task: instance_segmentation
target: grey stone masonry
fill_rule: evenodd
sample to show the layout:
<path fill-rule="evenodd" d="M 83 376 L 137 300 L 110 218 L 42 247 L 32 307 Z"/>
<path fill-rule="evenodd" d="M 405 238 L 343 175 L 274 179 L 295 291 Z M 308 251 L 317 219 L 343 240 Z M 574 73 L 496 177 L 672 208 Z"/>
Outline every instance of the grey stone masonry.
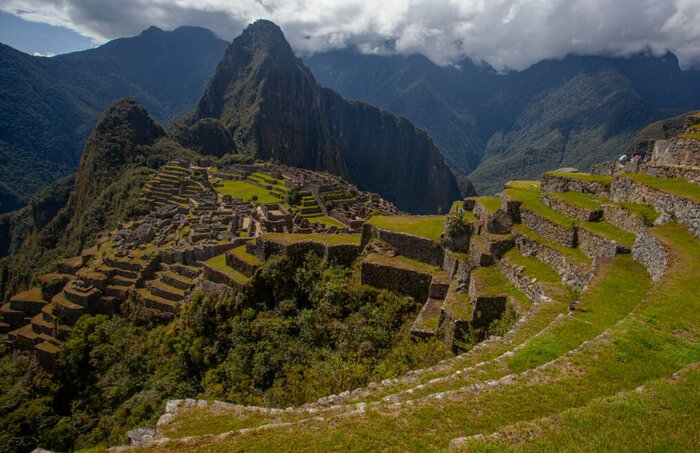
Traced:
<path fill-rule="evenodd" d="M 362 230 L 362 237 L 361 244 L 364 248 L 372 239 L 378 239 L 383 241 L 395 248 L 397 253 L 415 260 L 434 265 L 441 266 L 444 260 L 444 251 L 437 242 L 424 238 L 405 233 L 395 232 L 381 229 L 366 222 Z"/>
<path fill-rule="evenodd" d="M 586 288 L 593 276 L 593 266 L 587 266 L 583 264 L 578 264 L 571 261 L 559 251 L 518 232 L 514 232 L 514 237 L 516 245 L 525 256 L 533 256 L 542 261 L 550 266 L 561 276 L 564 283 L 574 288 L 582 290 Z"/>
<path fill-rule="evenodd" d="M 659 212 L 670 214 L 676 220 L 687 228 L 695 237 L 700 237 L 700 203 L 696 202 L 692 200 L 659 190 L 637 182 L 628 177 L 620 176 L 613 181 L 612 188 L 612 197 L 614 201 L 628 202 L 651 205 Z"/>
<path fill-rule="evenodd" d="M 597 221 L 603 217 L 603 212 L 602 208 L 594 209 L 585 208 L 565 201 L 549 193 L 543 192 L 541 195 L 541 200 L 543 204 L 566 216 L 582 222 Z"/>
<path fill-rule="evenodd" d="M 641 232 L 638 236 L 635 242 L 632 250 L 632 254 L 635 260 L 642 264 L 647 270 L 654 281 L 658 281 L 662 276 L 666 267 L 668 259 L 668 253 L 665 247 L 652 235 L 647 232 Z"/>
<path fill-rule="evenodd" d="M 589 258 L 606 257 L 612 257 L 619 253 L 625 252 L 629 253 L 629 249 L 626 249 L 613 240 L 607 238 L 583 228 L 578 228 L 578 246 Z"/>
<path fill-rule="evenodd" d="M 521 207 L 520 214 L 522 224 L 544 237 L 558 244 L 568 247 L 576 247 L 577 243 L 577 236 L 576 227 L 572 225 L 568 226 L 560 225 L 533 211 Z"/>
<path fill-rule="evenodd" d="M 589 181 L 576 177 L 575 173 L 571 175 L 565 175 L 549 173 L 544 173 L 541 182 L 541 190 L 544 192 L 562 192 L 573 191 L 591 194 L 603 197 L 607 197 L 609 193 L 609 186 L 597 182 Z"/>
<path fill-rule="evenodd" d="M 629 232 L 635 234 L 645 230 L 648 225 L 645 219 L 628 211 L 620 206 L 609 204 L 605 204 L 603 207 L 604 216 L 606 221 L 612 225 L 618 228 Z"/>
<path fill-rule="evenodd" d="M 371 255 L 362 263 L 361 270 L 361 282 L 364 284 L 393 291 L 408 295 L 412 297 L 419 302 L 427 300 L 429 295 L 432 278 L 430 274 L 397 266 L 371 261 Z"/>

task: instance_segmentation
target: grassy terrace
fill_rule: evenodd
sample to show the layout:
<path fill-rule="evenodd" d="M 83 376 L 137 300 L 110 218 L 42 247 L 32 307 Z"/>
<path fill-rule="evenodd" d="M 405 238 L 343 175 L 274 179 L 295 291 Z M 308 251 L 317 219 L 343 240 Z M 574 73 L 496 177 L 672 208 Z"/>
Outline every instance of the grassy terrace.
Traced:
<path fill-rule="evenodd" d="M 476 197 L 476 201 L 481 203 L 491 214 L 495 213 L 497 210 L 501 208 L 501 199 L 498 197 Z"/>
<path fill-rule="evenodd" d="M 565 177 L 575 179 L 577 179 L 588 182 L 593 182 L 598 183 L 606 187 L 610 186 L 612 182 L 612 177 L 604 175 L 595 175 L 588 173 L 582 173 L 578 172 L 574 173 L 550 171 L 545 173 L 545 175 L 549 175 Z"/>
<path fill-rule="evenodd" d="M 685 198 L 700 203 L 700 186 L 681 179 L 671 178 L 668 179 L 655 177 L 644 174 L 636 173 L 627 173 L 620 175 L 622 176 L 649 187 L 655 189 L 680 197 Z"/>
<path fill-rule="evenodd" d="M 416 272 L 424 273 L 443 278 L 446 282 L 446 278 L 445 274 L 440 267 L 418 261 L 399 255 L 393 257 L 372 253 L 365 258 L 365 262 L 399 268 Z"/>
<path fill-rule="evenodd" d="M 457 287 L 458 283 L 455 278 L 450 284 L 448 292 L 445 299 L 444 306 L 446 311 L 452 315 L 455 319 L 459 319 L 471 321 L 473 314 L 473 308 L 470 303 L 469 296 L 466 292 L 462 293 L 457 292 Z"/>
<path fill-rule="evenodd" d="M 554 271 L 549 265 L 533 257 L 523 255 L 517 247 L 514 247 L 505 254 L 502 258 L 513 267 L 518 267 L 522 266 L 524 274 L 531 278 L 535 278 L 539 282 L 547 296 L 567 304 L 572 301 L 574 297 L 574 293 L 566 286 L 562 282 L 561 276 Z"/>
<path fill-rule="evenodd" d="M 224 273 L 237 282 L 241 284 L 247 284 L 251 279 L 243 274 L 231 268 L 226 265 L 225 253 L 209 259 L 210 260 L 205 261 L 205 264 L 220 272 Z"/>
<path fill-rule="evenodd" d="M 478 295 L 486 297 L 502 295 L 510 296 L 518 307 L 518 311 L 522 313 L 523 311 L 531 306 L 531 301 L 509 282 L 496 264 L 491 266 L 478 268 L 472 272 L 472 278 L 478 278 L 484 283 L 484 287 Z"/>
<path fill-rule="evenodd" d="M 513 226 L 513 231 L 520 233 L 527 237 L 548 247 L 558 251 L 571 262 L 589 267 L 592 265 L 592 259 L 586 256 L 583 252 L 576 248 L 566 247 L 555 243 L 549 240 L 521 224 L 517 224 Z"/>
<path fill-rule="evenodd" d="M 579 192 L 567 191 L 569 192 L 555 193 L 548 193 L 548 195 L 568 203 L 585 209 L 596 210 L 601 209 L 601 204 L 610 202 L 605 198 Z"/>
<path fill-rule="evenodd" d="M 410 234 L 432 240 L 436 242 L 440 240 L 440 236 L 444 231 L 444 226 L 445 216 L 374 216 L 367 222 L 381 229 Z"/>
<path fill-rule="evenodd" d="M 525 188 L 524 185 L 509 186 L 509 187 L 504 190 L 505 195 L 513 200 L 521 202 L 521 207 L 538 214 L 553 222 L 566 227 L 571 227 L 576 221 L 563 215 L 542 203 L 540 197 L 540 188 Z"/>
<path fill-rule="evenodd" d="M 244 244 L 243 246 L 237 247 L 228 252 L 230 254 L 238 258 L 242 261 L 248 264 L 255 266 L 259 266 L 263 264 L 263 262 L 255 256 L 250 254 L 246 251 L 246 247 Z"/>
<path fill-rule="evenodd" d="M 303 241 L 308 241 L 319 242 L 328 245 L 338 245 L 342 244 L 353 245 L 360 245 L 360 235 L 321 234 L 304 234 L 282 233 L 269 233 L 261 236 L 261 239 L 286 244 L 291 244 Z"/>
<path fill-rule="evenodd" d="M 620 322 L 609 327 L 607 333 L 547 366 L 527 375 L 515 377 L 512 384 L 485 388 L 478 392 L 466 390 L 445 398 L 382 413 L 371 408 L 365 413 L 352 416 L 310 421 L 301 426 L 242 433 L 235 436 L 202 439 L 200 443 L 170 444 L 150 449 L 165 451 L 196 449 L 203 451 L 235 449 L 262 451 L 276 450 L 301 451 L 310 449 L 423 450 L 446 449 L 450 440 L 457 437 L 501 431 L 518 422 L 556 416 L 559 421 L 571 410 L 608 400 L 619 392 L 632 391 L 641 385 L 654 385 L 654 382 L 700 360 L 700 301 L 696 296 L 696 279 L 700 272 L 700 241 L 676 225 L 655 229 L 655 235 L 671 247 L 669 270 L 662 279 Z M 665 404 L 663 417 L 670 417 L 675 427 L 666 429 L 674 433 L 673 441 L 683 440 L 685 445 L 697 445 L 696 429 L 686 426 L 681 427 L 675 422 L 696 413 L 697 399 L 684 392 L 680 402 Z M 650 448 L 647 438 L 626 433 L 624 427 L 627 419 L 619 420 L 617 411 L 608 415 L 600 410 L 597 424 L 620 433 L 606 441 L 604 449 L 625 450 L 624 445 L 613 444 L 624 435 L 634 451 Z M 615 300 L 629 307 L 631 294 L 615 294 Z M 645 278 L 645 273 L 632 269 L 624 275 Z M 660 450 L 667 450 L 669 440 L 659 437 Z M 656 420 L 645 411 L 634 415 L 651 421 Z M 568 444 L 564 443 L 556 448 L 577 448 L 578 444 Z M 603 304 L 615 310 L 608 294 Z M 642 288 L 646 282 L 637 280 Z"/>
<path fill-rule="evenodd" d="M 272 195 L 265 189 L 245 181 L 232 181 L 226 180 L 221 182 L 221 186 L 215 188 L 216 190 L 223 195 L 229 195 L 235 198 L 243 199 L 245 201 L 251 201 L 254 196 L 256 196 L 259 203 L 272 203 L 279 202 L 280 199 Z"/>
<path fill-rule="evenodd" d="M 648 223 L 652 223 L 661 215 L 651 207 L 647 205 L 633 203 L 621 202 L 619 203 L 615 203 L 615 205 L 619 206 L 631 213 L 646 220 Z"/>
<path fill-rule="evenodd" d="M 512 449 L 514 443 L 519 451 L 560 451 L 563 446 L 576 446 L 577 451 L 608 451 L 612 449 L 619 451 L 693 451 L 697 449 L 697 437 L 690 434 L 700 432 L 700 399 L 687 396 L 700 394 L 700 367 L 696 364 L 683 369 L 672 378 L 655 379 L 639 391 L 627 391 L 610 398 L 599 398 L 584 406 L 567 410 L 557 415 L 514 424 L 483 440 L 475 440 L 468 446 L 470 451 L 503 451 Z M 640 439 L 644 440 L 644 447 L 640 448 Z"/>
<path fill-rule="evenodd" d="M 339 229 L 346 229 L 347 226 L 336 220 L 328 216 L 322 215 L 321 216 L 311 217 L 304 216 L 311 222 L 317 222 L 321 223 L 327 227 L 334 226 Z"/>
<path fill-rule="evenodd" d="M 635 240 L 635 235 L 626 231 L 620 229 L 606 222 L 587 222 L 579 224 L 579 227 L 587 230 L 593 233 L 614 241 L 623 246 L 631 248 Z"/>

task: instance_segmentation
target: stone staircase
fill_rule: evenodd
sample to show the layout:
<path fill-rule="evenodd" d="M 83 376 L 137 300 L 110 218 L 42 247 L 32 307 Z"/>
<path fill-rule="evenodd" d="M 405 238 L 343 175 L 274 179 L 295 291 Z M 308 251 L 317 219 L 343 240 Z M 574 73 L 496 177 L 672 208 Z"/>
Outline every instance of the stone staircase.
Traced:
<path fill-rule="evenodd" d="M 160 168 L 157 173 L 150 178 L 143 188 L 143 199 L 148 202 L 151 207 L 157 209 L 167 205 L 187 205 L 189 198 L 202 192 L 205 189 L 198 182 L 191 177 L 191 173 L 189 169 L 173 164 L 169 164 Z"/>
<path fill-rule="evenodd" d="M 137 288 L 133 290 L 136 299 L 148 309 L 161 312 L 172 316 L 178 313 L 181 305 L 186 301 L 195 285 L 195 280 L 200 276 L 202 272 L 200 264 L 192 266 L 178 263 L 172 264 L 161 263 L 158 270 L 155 273 L 155 278 L 144 281 L 144 288 Z"/>

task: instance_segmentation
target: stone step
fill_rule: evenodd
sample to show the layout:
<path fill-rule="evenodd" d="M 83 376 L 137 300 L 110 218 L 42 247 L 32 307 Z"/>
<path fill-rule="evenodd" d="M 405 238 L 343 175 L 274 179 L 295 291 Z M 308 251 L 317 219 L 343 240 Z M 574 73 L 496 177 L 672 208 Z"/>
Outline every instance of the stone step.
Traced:
<path fill-rule="evenodd" d="M 23 326 L 8 333 L 8 337 L 18 350 L 19 349 L 25 351 L 32 351 L 37 343 L 42 341 L 37 333 L 32 328 L 32 324 L 25 324 Z"/>
<path fill-rule="evenodd" d="M 74 325 L 81 316 L 87 312 L 86 307 L 74 303 L 65 298 L 64 293 L 59 293 L 52 299 L 53 307 L 53 315 L 58 318 L 60 323 L 68 325 Z"/>
<path fill-rule="evenodd" d="M 414 322 L 410 331 L 412 335 L 421 338 L 429 338 L 437 335 L 443 299 L 428 298 Z"/>
<path fill-rule="evenodd" d="M 476 269 L 471 273 L 468 291 L 470 304 L 473 311 L 471 317 L 471 326 L 474 328 L 486 328 L 494 321 L 501 318 L 505 312 L 512 288 L 510 283 L 501 272 L 499 266 L 490 266 Z"/>
<path fill-rule="evenodd" d="M 68 285 L 64 288 L 63 293 L 66 299 L 71 302 L 86 307 L 92 302 L 93 302 L 99 298 L 101 293 L 99 289 L 93 287 L 87 290 L 84 290 L 76 288 L 72 285 Z"/>
<path fill-rule="evenodd" d="M 605 197 L 609 197 L 612 177 L 601 175 L 594 175 L 587 173 L 580 173 L 551 171 L 543 174 L 541 181 L 541 189 L 545 192 L 568 192 L 568 191 L 585 193 Z"/>
<path fill-rule="evenodd" d="M 47 301 L 43 299 L 42 291 L 40 287 L 36 287 L 29 290 L 21 292 L 10 298 L 9 307 L 15 310 L 20 311 L 25 313 L 25 316 L 33 316 L 39 313 L 43 307 L 47 304 Z"/>
<path fill-rule="evenodd" d="M 55 272 L 42 275 L 38 277 L 38 280 L 42 290 L 42 298 L 48 302 L 53 296 L 62 291 L 66 284 L 76 278 L 72 275 Z"/>
<path fill-rule="evenodd" d="M 162 271 L 158 273 L 159 279 L 168 285 L 182 290 L 188 290 L 192 288 L 193 282 L 190 278 L 183 276 L 172 271 Z"/>
<path fill-rule="evenodd" d="M 521 224 L 513 226 L 513 233 L 515 244 L 525 256 L 532 256 L 545 263 L 555 270 L 566 284 L 580 290 L 584 289 L 593 276 L 594 261 L 580 250 L 562 246 L 551 241 Z"/>
<path fill-rule="evenodd" d="M 127 299 L 129 292 L 129 286 L 116 285 L 112 284 L 106 286 L 104 290 L 104 295 L 111 297 L 121 300 Z"/>
<path fill-rule="evenodd" d="M 194 266 L 190 265 L 187 265 L 179 263 L 175 263 L 170 266 L 170 270 L 180 275 L 191 279 L 195 278 L 201 274 L 201 263 L 195 263 L 198 264 Z"/>
<path fill-rule="evenodd" d="M 473 310 L 470 303 L 466 287 L 462 287 L 458 279 L 453 279 L 450 284 L 446 297 L 441 307 L 439 322 L 439 335 L 446 347 L 456 352 L 461 351 L 461 345 L 465 342 L 469 329 Z"/>
<path fill-rule="evenodd" d="M 25 324 L 25 319 L 26 315 L 23 311 L 15 310 L 10 307 L 10 303 L 6 303 L 0 306 L 0 316 L 3 322 L 9 324 L 12 329 L 16 329 L 20 327 Z"/>
<path fill-rule="evenodd" d="M 565 216 L 581 222 L 590 222 L 602 220 L 603 215 L 603 204 L 608 202 L 607 198 L 597 196 L 578 192 L 567 192 L 555 193 L 541 192 L 541 200 L 544 205 Z"/>
<path fill-rule="evenodd" d="M 137 290 L 140 298 L 146 307 L 150 309 L 174 314 L 178 312 L 179 308 L 179 303 L 153 294 L 146 289 L 142 288 Z"/>
<path fill-rule="evenodd" d="M 79 256 L 78 256 L 58 261 L 57 266 L 58 272 L 65 274 L 75 275 L 79 269 L 83 266 L 83 259 Z"/>
<path fill-rule="evenodd" d="M 41 314 L 43 318 L 46 322 L 53 323 L 55 319 L 55 317 L 53 313 L 53 304 L 49 303 L 42 308 Z"/>
<path fill-rule="evenodd" d="M 108 256 L 104 258 L 104 261 L 107 266 L 122 269 L 127 271 L 136 272 L 140 272 L 144 267 L 140 260 L 136 260 L 127 258 L 120 258 Z"/>
<path fill-rule="evenodd" d="M 8 323 L 0 321 L 0 334 L 6 334 L 12 330 L 13 330 L 11 326 Z"/>
<path fill-rule="evenodd" d="M 134 279 L 134 280 L 138 278 L 138 272 L 136 271 L 129 270 L 116 267 L 106 266 L 99 266 L 97 270 L 111 277 L 115 276 L 119 276 L 124 277 L 128 279 Z"/>
<path fill-rule="evenodd" d="M 635 240 L 635 235 L 620 229 L 606 222 L 588 222 L 578 225 L 578 235 L 579 249 L 583 251 L 586 255 L 592 258 L 603 257 L 612 257 L 619 253 L 630 253 Z"/>
<path fill-rule="evenodd" d="M 50 341 L 42 341 L 35 346 L 36 356 L 37 360 L 41 366 L 45 369 L 50 371 L 54 370 L 56 366 L 56 362 L 61 348 Z"/>
<path fill-rule="evenodd" d="M 255 256 L 247 252 L 245 244 L 226 252 L 226 265 L 248 277 L 252 277 L 260 266 L 262 266 L 263 262 Z"/>
<path fill-rule="evenodd" d="M 31 323 L 32 329 L 35 333 L 40 334 L 45 334 L 49 336 L 53 336 L 54 332 L 54 326 L 52 322 L 47 322 L 43 317 L 41 313 L 32 318 Z"/>
<path fill-rule="evenodd" d="M 98 288 L 102 288 L 108 283 L 109 277 L 103 273 L 91 268 L 87 267 L 83 267 L 76 273 L 76 277 L 81 280 L 85 282 Z"/>
<path fill-rule="evenodd" d="M 176 288 L 169 285 L 160 280 L 151 280 L 146 282 L 146 286 L 154 295 L 168 299 L 175 302 L 179 302 L 184 300 L 186 293 L 181 289 Z"/>
<path fill-rule="evenodd" d="M 392 257 L 375 253 L 371 253 L 365 257 L 361 265 L 361 283 L 398 292 L 411 296 L 417 301 L 424 301 L 428 299 L 430 291 L 430 286 L 434 275 L 438 276 L 439 282 L 448 280 L 446 275 L 441 268 L 401 256 Z"/>
<path fill-rule="evenodd" d="M 109 286 L 113 286 L 128 287 L 134 286 L 137 279 L 136 277 L 132 278 L 125 277 L 120 275 L 113 275 L 109 280 Z"/>

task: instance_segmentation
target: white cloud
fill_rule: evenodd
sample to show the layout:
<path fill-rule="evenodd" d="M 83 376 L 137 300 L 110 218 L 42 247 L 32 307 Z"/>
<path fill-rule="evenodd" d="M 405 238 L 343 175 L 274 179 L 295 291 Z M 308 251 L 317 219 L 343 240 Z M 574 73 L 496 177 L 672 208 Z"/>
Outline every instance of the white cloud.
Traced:
<path fill-rule="evenodd" d="M 441 65 L 466 57 L 487 61 L 498 69 L 520 69 L 544 58 L 557 58 L 572 53 L 625 55 L 647 49 L 660 53 L 669 50 L 677 54 L 684 65 L 700 62 L 700 0 L 236 0 L 0 0 L 0 8 L 29 20 L 64 26 L 100 42 L 118 37 L 136 34 L 152 24 L 168 30 L 181 25 L 197 25 L 209 28 L 226 39 L 233 39 L 246 24 L 260 18 L 268 18 L 281 26 L 294 49 L 302 54 L 354 46 L 364 51 L 376 53 L 422 53 Z"/>

